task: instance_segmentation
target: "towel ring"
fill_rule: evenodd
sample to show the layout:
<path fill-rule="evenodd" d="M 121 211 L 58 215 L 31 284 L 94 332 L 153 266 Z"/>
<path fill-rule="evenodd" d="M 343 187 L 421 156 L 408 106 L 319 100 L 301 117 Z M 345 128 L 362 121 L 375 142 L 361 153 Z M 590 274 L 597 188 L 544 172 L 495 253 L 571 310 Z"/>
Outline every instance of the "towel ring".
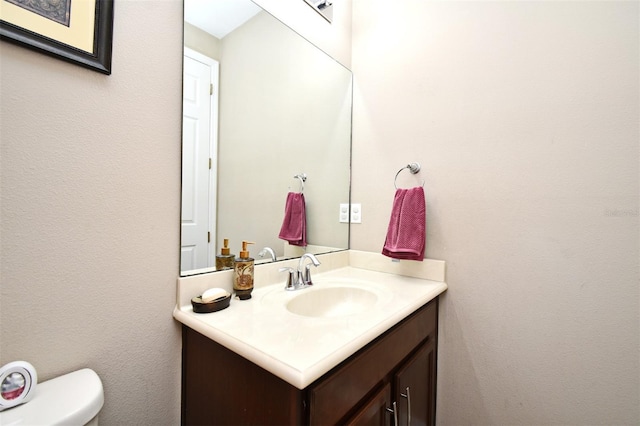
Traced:
<path fill-rule="evenodd" d="M 421 169 L 421 168 L 420 164 L 416 162 L 413 162 L 400 169 L 396 174 L 394 180 L 394 186 L 397 190 L 398 188 L 396 183 L 398 175 L 404 170 L 408 168 L 412 175 L 413 174 L 417 174 Z M 422 186 L 424 187 L 425 181 L 423 178 Z"/>
<path fill-rule="evenodd" d="M 306 173 L 302 173 L 292 176 L 300 180 L 300 193 L 303 193 L 304 189 L 304 182 L 306 182 L 307 177 Z"/>

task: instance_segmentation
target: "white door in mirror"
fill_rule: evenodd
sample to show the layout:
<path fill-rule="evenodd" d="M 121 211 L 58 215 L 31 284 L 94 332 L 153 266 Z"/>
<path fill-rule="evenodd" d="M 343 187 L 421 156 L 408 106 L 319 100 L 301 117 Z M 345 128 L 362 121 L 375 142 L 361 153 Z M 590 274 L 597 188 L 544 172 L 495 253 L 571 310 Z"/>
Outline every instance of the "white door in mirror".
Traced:
<path fill-rule="evenodd" d="M 201 298 L 203 303 L 208 303 L 213 301 L 217 299 L 224 298 L 228 297 L 230 294 L 225 290 L 221 288 L 212 288 L 207 290 L 202 294 Z"/>

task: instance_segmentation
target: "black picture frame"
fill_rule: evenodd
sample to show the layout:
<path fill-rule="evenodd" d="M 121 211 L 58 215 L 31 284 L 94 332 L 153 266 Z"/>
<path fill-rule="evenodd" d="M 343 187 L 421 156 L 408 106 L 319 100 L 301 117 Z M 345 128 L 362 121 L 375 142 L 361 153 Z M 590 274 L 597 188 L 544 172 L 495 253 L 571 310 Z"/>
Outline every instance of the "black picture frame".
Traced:
<path fill-rule="evenodd" d="M 21 27 L 16 24 L 0 19 L 0 39 L 15 43 L 41 52 L 60 59 L 65 60 L 107 75 L 111 73 L 113 30 L 114 0 L 96 0 L 94 32 L 93 37 L 93 52 L 88 52 L 54 39 Z"/>

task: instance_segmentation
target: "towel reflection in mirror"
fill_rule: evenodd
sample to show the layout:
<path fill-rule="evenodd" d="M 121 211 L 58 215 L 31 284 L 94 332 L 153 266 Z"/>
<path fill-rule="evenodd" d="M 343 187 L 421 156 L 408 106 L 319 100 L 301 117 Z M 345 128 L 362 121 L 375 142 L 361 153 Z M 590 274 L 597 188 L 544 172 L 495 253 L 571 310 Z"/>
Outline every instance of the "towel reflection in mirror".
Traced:
<path fill-rule="evenodd" d="M 306 211 L 304 195 L 303 193 L 288 192 L 286 200 L 284 217 L 281 229 L 279 233 L 279 238 L 286 241 L 291 245 L 304 247 L 307 245 L 306 232 Z"/>

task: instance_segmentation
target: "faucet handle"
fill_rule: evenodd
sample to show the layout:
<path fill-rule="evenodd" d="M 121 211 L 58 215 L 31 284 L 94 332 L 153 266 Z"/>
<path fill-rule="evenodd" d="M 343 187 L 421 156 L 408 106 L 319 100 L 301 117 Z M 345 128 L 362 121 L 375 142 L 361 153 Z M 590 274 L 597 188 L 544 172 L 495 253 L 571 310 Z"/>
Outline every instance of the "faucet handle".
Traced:
<path fill-rule="evenodd" d="M 285 290 L 295 290 L 295 272 L 294 268 L 290 267 L 284 267 L 279 269 L 279 272 L 288 272 L 288 275 L 285 287 Z"/>
<path fill-rule="evenodd" d="M 311 272 L 310 270 L 312 265 L 317 266 L 314 264 L 307 264 L 305 268 L 304 279 L 304 284 L 309 286 L 313 285 L 311 277 Z"/>

